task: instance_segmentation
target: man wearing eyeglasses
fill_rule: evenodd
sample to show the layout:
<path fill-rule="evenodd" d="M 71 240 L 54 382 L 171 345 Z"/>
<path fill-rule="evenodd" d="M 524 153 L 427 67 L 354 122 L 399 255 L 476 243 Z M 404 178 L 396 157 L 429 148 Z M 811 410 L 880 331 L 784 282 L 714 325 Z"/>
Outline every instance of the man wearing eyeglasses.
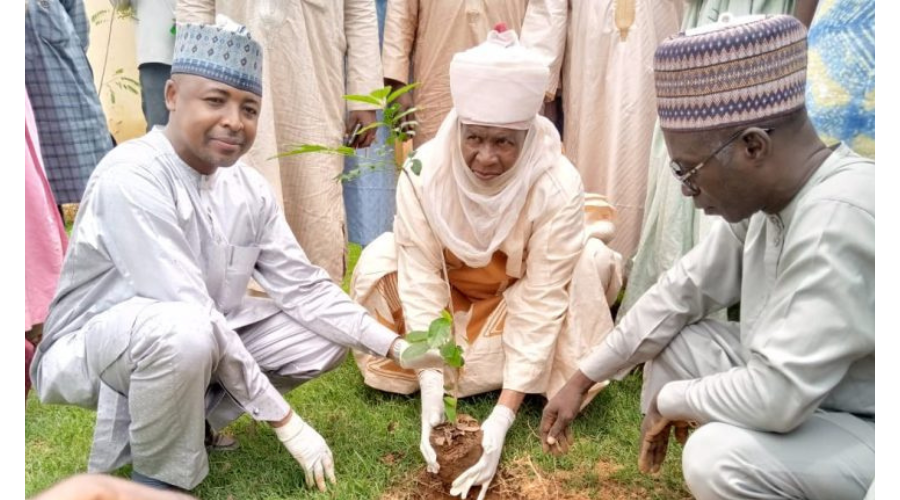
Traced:
<path fill-rule="evenodd" d="M 597 381 L 624 377 L 636 364 L 645 363 L 641 407 L 643 414 L 639 467 L 644 472 L 657 472 L 665 457 L 671 432 L 685 445 L 682 459 L 686 483 L 696 498 L 862 498 L 874 480 L 875 359 L 874 294 L 875 251 L 874 164 L 841 144 L 828 148 L 819 138 L 805 110 L 806 28 L 789 15 L 739 19 L 669 38 L 656 50 L 655 70 L 660 122 L 682 191 L 699 208 L 722 217 L 705 240 L 675 264 L 636 304 L 616 327 L 579 365 L 579 370 L 545 408 L 541 431 L 545 450 L 564 453 L 572 443 L 569 425 L 577 414 L 585 389 Z M 721 322 L 707 318 L 712 313 L 740 303 L 740 322 Z"/>

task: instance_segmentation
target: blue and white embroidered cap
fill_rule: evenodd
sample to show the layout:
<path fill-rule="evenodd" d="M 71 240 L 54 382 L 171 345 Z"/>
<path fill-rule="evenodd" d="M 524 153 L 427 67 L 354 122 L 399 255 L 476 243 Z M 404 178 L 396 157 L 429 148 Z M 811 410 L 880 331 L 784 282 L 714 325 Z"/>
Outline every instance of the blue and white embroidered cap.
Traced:
<path fill-rule="evenodd" d="M 191 74 L 221 82 L 236 88 L 262 96 L 262 49 L 259 43 L 252 39 L 246 27 L 238 24 L 224 16 L 218 15 L 216 25 L 188 23 L 177 23 L 176 36 L 171 74 Z"/>

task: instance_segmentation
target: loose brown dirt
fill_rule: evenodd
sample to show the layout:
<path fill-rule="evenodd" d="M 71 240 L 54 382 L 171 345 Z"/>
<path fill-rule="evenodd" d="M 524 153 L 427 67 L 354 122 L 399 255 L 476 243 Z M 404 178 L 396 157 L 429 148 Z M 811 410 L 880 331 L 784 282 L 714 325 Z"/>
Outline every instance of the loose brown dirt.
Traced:
<path fill-rule="evenodd" d="M 465 414 L 460 414 L 456 423 L 445 422 L 435 427 L 432 431 L 430 438 L 431 445 L 435 450 L 440 468 L 437 478 L 440 483 L 448 493 L 454 480 L 463 472 L 478 462 L 483 452 L 481 443 L 483 434 L 477 420 Z M 426 473 L 426 476 L 434 476 Z"/>
<path fill-rule="evenodd" d="M 592 471 L 561 471 L 545 472 L 538 469 L 528 457 L 522 457 L 502 467 L 495 477 L 486 496 L 486 500 L 591 500 L 595 499 L 612 500 L 644 500 L 658 495 L 659 491 L 652 491 L 642 487 L 623 484 L 610 477 L 622 467 L 616 464 L 605 462 L 599 462 Z M 449 495 L 449 488 L 445 489 L 439 477 L 422 469 L 382 496 L 382 500 L 460 500 Z M 595 474 L 601 485 L 588 488 L 580 488 L 572 485 L 585 483 L 579 479 L 585 474 Z M 476 499 L 480 491 L 476 486 L 468 495 L 468 499 Z M 682 495 L 666 496 L 664 498 L 691 499 L 686 493 Z"/>

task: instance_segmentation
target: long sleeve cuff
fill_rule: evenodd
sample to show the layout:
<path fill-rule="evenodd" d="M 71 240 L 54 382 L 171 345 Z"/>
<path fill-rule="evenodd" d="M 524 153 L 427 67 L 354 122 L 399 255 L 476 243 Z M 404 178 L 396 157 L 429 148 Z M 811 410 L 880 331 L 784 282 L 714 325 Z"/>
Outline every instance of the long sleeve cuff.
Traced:
<path fill-rule="evenodd" d="M 604 342 L 592 351 L 579 362 L 579 369 L 587 377 L 596 382 L 602 382 L 611 379 L 622 380 L 630 371 L 633 366 L 626 366 L 627 362 L 610 348 L 606 342 Z"/>
<path fill-rule="evenodd" d="M 670 420 L 679 420 L 694 421 L 698 420 L 697 416 L 693 411 L 690 406 L 687 399 L 687 393 L 694 380 L 682 380 L 666 383 L 657 395 L 657 404 L 660 414 L 664 417 Z"/>
<path fill-rule="evenodd" d="M 359 341 L 360 347 L 368 354 L 384 357 L 388 355 L 392 343 L 399 337 L 396 333 L 373 320 L 362 327 L 360 334 Z"/>
<path fill-rule="evenodd" d="M 409 64 L 408 60 L 399 61 L 388 59 L 383 60 L 383 78 L 397 80 L 395 81 L 406 83 L 410 80 Z"/>

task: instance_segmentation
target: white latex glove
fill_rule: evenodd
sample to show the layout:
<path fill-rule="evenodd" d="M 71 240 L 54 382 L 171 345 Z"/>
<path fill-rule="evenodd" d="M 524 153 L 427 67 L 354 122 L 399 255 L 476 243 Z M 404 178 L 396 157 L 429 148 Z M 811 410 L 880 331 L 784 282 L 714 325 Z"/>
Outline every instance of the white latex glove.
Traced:
<path fill-rule="evenodd" d="M 437 349 L 430 349 L 423 354 L 412 359 L 404 359 L 403 353 L 413 345 L 401 338 L 394 342 L 393 351 L 393 356 L 400 366 L 405 369 L 423 370 L 432 369 L 441 370 L 444 365 L 443 359 Z"/>
<path fill-rule="evenodd" d="M 483 437 L 483 455 L 477 463 L 459 475 L 452 484 L 450 492 L 452 496 L 458 495 L 463 499 L 467 498 L 470 488 L 476 485 L 482 485 L 478 500 L 483 500 L 496 472 L 506 434 L 515 419 L 515 413 L 504 405 L 497 405 L 482 425 Z"/>
<path fill-rule="evenodd" d="M 417 373 L 420 386 L 422 407 L 420 449 L 427 465 L 427 471 L 431 473 L 437 473 L 440 467 L 437 461 L 436 453 L 430 442 L 430 437 L 432 428 L 444 421 L 443 395 L 444 391 L 443 386 L 444 380 L 442 372 L 437 370 L 424 370 Z"/>
<path fill-rule="evenodd" d="M 332 484 L 336 484 L 332 453 L 325 441 L 314 429 L 300 418 L 296 413 L 292 412 L 290 419 L 286 425 L 274 429 L 276 434 L 285 447 L 299 463 L 304 468 L 307 486 L 312 487 L 314 480 L 320 491 L 326 491 L 326 475 Z"/>

